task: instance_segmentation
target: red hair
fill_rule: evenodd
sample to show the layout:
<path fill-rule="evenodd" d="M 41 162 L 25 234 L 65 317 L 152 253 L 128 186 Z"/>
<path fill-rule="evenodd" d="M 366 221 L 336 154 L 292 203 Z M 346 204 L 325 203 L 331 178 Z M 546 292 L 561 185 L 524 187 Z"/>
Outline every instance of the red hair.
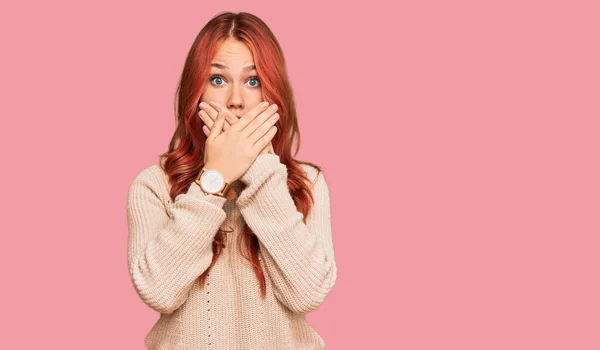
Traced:
<path fill-rule="evenodd" d="M 280 46 L 274 35 L 265 23 L 254 15 L 244 12 L 221 12 L 210 20 L 198 34 L 188 53 L 177 90 L 175 108 L 177 124 L 167 152 L 160 155 L 160 165 L 169 177 L 170 195 L 173 202 L 178 195 L 186 192 L 203 166 L 206 136 L 202 130 L 204 124 L 198 116 L 200 99 L 209 76 L 211 62 L 220 44 L 228 38 L 233 38 L 246 44 L 252 53 L 258 76 L 262 86 L 263 101 L 277 104 L 280 117 L 276 124 L 278 131 L 272 140 L 274 150 L 282 163 L 286 165 L 288 174 L 287 185 L 298 211 L 304 215 L 304 223 L 314 201 L 309 185 L 310 181 L 299 164 L 306 164 L 314 167 L 320 172 L 321 168 L 315 164 L 294 159 L 291 153 L 292 141 L 297 137 L 296 155 L 300 145 L 300 136 L 292 88 L 287 74 L 285 60 Z M 264 273 L 258 259 L 259 246 L 257 238 L 246 223 L 239 237 L 244 243 L 239 242 L 240 252 L 251 264 L 259 281 L 262 297 L 266 297 L 266 285 Z M 204 286 L 206 276 L 215 263 L 224 247 L 224 231 L 219 229 L 213 241 L 213 258 L 210 265 L 199 279 L 200 286 Z"/>

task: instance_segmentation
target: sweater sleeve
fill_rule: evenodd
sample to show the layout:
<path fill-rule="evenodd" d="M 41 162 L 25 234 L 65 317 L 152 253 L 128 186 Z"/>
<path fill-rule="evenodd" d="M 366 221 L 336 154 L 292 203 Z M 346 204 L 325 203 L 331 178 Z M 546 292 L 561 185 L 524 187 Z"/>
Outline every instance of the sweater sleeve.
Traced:
<path fill-rule="evenodd" d="M 223 208 L 226 198 L 202 193 L 198 184 L 192 183 L 186 193 L 179 194 L 171 204 L 166 206 L 160 198 L 156 176 L 138 174 L 129 187 L 127 206 L 128 234 L 128 263 L 130 278 L 139 296 L 149 307 L 161 313 L 171 313 L 184 303 L 191 288 L 196 280 L 210 265 L 213 256 L 212 241 L 220 226 L 227 216 Z"/>
<path fill-rule="evenodd" d="M 298 313 L 307 313 L 316 309 L 320 306 L 334 285 L 337 277 L 337 269 L 334 257 L 330 215 L 330 201 L 328 187 L 322 171 L 315 179 L 312 188 L 315 204 L 310 211 L 305 224 L 302 213 L 298 211 L 287 186 L 287 168 L 276 154 L 260 154 L 241 179 L 247 186 L 237 199 L 237 204 L 246 222 L 258 238 L 265 267 L 272 281 L 275 297 L 292 311 Z"/>

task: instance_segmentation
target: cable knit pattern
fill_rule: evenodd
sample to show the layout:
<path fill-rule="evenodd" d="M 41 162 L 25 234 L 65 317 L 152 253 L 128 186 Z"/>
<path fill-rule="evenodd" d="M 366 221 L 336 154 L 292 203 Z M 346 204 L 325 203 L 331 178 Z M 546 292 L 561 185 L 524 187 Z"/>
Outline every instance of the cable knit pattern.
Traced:
<path fill-rule="evenodd" d="M 238 198 L 232 200 L 212 195 L 205 195 L 197 184 L 192 183 L 187 191 L 170 200 L 168 178 L 157 163 L 144 169 L 133 179 L 128 192 L 127 215 L 129 232 L 128 249 L 129 274 L 135 290 L 145 304 L 161 314 L 145 339 L 146 349 L 243 349 L 325 349 L 325 341 L 306 321 L 305 314 L 318 308 L 335 284 L 337 275 L 331 229 L 329 192 L 324 175 L 311 166 L 301 165 L 312 182 L 315 203 L 304 224 L 302 214 L 297 210 L 287 187 L 287 168 L 276 154 L 261 154 L 242 177 L 232 185 L 239 193 Z M 259 259 L 267 281 L 267 299 L 261 299 L 259 283 L 249 262 L 240 255 L 237 238 L 245 221 L 259 238 L 260 250 Z M 219 227 L 235 231 L 226 234 L 226 246 L 208 275 L 204 289 L 198 283 L 198 278 L 209 266 L 213 256 L 212 242 Z"/>
<path fill-rule="evenodd" d="M 293 312 L 307 313 L 316 309 L 323 301 L 335 283 L 337 271 L 334 261 L 334 254 L 331 239 L 331 232 L 328 188 L 321 172 L 312 190 L 318 194 L 315 199 L 315 214 L 310 228 L 303 223 L 303 214 L 297 211 L 287 186 L 287 167 L 279 161 L 279 156 L 267 153 L 263 158 L 245 173 L 241 179 L 247 186 L 239 197 L 237 204 L 246 222 L 258 237 L 269 274 L 274 284 L 275 296 Z M 315 218 L 321 224 L 314 225 Z"/>

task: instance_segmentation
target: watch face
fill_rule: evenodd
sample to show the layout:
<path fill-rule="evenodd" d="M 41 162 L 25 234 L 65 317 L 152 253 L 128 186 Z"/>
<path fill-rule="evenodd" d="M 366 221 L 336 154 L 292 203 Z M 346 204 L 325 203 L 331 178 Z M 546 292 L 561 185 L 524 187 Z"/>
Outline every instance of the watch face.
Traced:
<path fill-rule="evenodd" d="M 204 190 L 210 193 L 217 193 L 224 185 L 224 179 L 222 175 L 216 170 L 212 169 L 204 172 L 201 177 L 200 181 Z"/>

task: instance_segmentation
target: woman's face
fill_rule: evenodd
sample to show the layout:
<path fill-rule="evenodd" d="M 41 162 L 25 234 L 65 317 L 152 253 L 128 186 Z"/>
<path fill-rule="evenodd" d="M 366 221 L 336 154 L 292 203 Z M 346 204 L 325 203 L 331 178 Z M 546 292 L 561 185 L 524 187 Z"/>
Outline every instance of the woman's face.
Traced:
<path fill-rule="evenodd" d="M 205 84 L 204 91 L 199 102 L 206 102 L 215 101 L 229 109 L 235 115 L 239 117 L 262 101 L 262 88 L 257 76 L 257 72 L 255 68 L 252 54 L 248 47 L 243 43 L 229 37 L 218 49 L 215 56 L 212 61 L 209 77 Z"/>

